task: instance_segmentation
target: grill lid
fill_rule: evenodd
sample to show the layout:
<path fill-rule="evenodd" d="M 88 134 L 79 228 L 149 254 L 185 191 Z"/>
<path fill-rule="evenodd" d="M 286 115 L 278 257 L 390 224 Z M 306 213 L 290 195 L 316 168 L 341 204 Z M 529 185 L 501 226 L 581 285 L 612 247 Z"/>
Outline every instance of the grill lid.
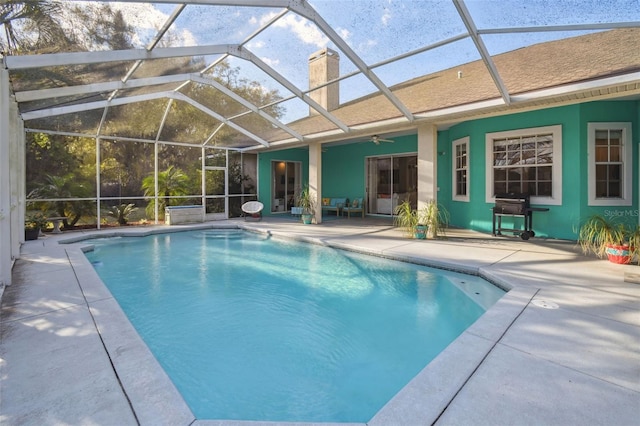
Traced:
<path fill-rule="evenodd" d="M 529 194 L 523 193 L 503 193 L 501 194 L 496 194 L 495 200 L 494 213 L 513 214 L 524 214 L 525 210 L 530 207 L 530 198 Z"/>

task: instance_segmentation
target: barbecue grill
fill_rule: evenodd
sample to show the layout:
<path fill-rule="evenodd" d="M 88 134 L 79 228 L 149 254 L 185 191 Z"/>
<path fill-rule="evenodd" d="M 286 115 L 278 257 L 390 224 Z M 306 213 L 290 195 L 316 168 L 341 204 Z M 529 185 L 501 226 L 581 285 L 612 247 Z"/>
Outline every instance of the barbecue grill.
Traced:
<path fill-rule="evenodd" d="M 535 233 L 532 228 L 532 219 L 534 211 L 548 211 L 548 208 L 536 208 L 530 206 L 530 198 L 529 194 L 521 193 L 505 193 L 503 194 L 497 194 L 495 198 L 495 204 L 492 209 L 493 213 L 493 235 L 502 235 L 502 231 L 511 232 L 515 235 L 519 235 L 524 240 L 534 237 Z M 502 216 L 521 217 L 524 219 L 524 229 L 506 228 L 502 228 Z"/>
<path fill-rule="evenodd" d="M 525 215 L 527 210 L 530 206 L 530 199 L 529 194 L 517 193 L 506 193 L 504 194 L 498 194 L 495 198 L 494 213 L 518 215 Z"/>

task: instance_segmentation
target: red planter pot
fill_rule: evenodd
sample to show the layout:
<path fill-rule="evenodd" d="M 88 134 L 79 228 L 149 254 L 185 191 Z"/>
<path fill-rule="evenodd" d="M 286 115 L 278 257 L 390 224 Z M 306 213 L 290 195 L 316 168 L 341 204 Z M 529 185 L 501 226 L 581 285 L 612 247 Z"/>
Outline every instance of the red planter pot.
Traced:
<path fill-rule="evenodd" d="M 631 262 L 630 250 L 630 246 L 614 245 L 607 245 L 606 251 L 609 261 L 613 263 L 620 264 L 627 264 Z"/>

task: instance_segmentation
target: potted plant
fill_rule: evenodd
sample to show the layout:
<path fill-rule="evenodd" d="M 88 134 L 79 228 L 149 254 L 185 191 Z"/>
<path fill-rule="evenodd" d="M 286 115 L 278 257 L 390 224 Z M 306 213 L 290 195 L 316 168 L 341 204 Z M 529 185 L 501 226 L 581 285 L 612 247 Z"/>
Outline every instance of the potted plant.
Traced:
<path fill-rule="evenodd" d="M 578 237 L 578 241 L 584 253 L 592 252 L 597 256 L 602 258 L 606 255 L 612 263 L 627 264 L 638 254 L 640 239 L 640 227 L 637 225 L 630 227 L 612 218 L 610 219 L 601 215 L 593 215 L 586 220 L 580 227 Z"/>
<path fill-rule="evenodd" d="M 418 225 L 426 226 L 426 238 L 432 239 L 437 237 L 439 233 L 444 234 L 445 230 L 448 225 L 449 219 L 449 215 L 448 211 L 434 200 L 430 200 L 417 212 Z"/>
<path fill-rule="evenodd" d="M 45 214 L 41 212 L 33 212 L 25 217 L 25 240 L 36 240 L 40 233 L 41 229 L 46 228 L 48 222 Z"/>
<path fill-rule="evenodd" d="M 394 226 L 401 228 L 407 238 L 424 238 L 417 228 L 418 224 L 418 216 L 416 211 L 412 207 L 408 199 L 399 204 L 394 208 Z"/>
<path fill-rule="evenodd" d="M 626 238 L 627 242 L 629 246 L 629 257 L 630 255 L 629 264 L 635 259 L 638 265 L 640 265 L 640 224 L 635 224 L 626 228 L 627 233 Z"/>
<path fill-rule="evenodd" d="M 315 214 L 315 203 L 310 192 L 308 185 L 301 190 L 296 198 L 297 207 L 302 209 L 301 217 L 303 224 L 311 224 L 313 218 Z"/>

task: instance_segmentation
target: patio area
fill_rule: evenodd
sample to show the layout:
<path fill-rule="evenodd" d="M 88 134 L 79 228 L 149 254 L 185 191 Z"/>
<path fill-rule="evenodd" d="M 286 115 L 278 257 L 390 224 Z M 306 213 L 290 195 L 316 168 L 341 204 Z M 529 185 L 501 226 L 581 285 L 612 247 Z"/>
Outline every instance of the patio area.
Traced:
<path fill-rule="evenodd" d="M 636 425 L 640 410 L 640 285 L 632 282 L 640 270 L 634 265 L 617 265 L 582 254 L 574 242 L 534 238 L 528 241 L 455 229 L 448 230 L 445 240 L 406 240 L 388 219 L 360 218 L 328 220 L 321 225 L 304 225 L 288 218 L 267 217 L 256 223 L 238 219 L 194 225 L 113 228 L 100 231 L 76 231 L 47 236 L 25 243 L 13 269 L 13 284 L 2 293 L 0 317 L 0 423 L 10 425 L 263 425 L 267 422 L 196 420 L 178 392 L 148 350 L 82 253 L 86 235 L 120 235 L 219 227 L 238 227 L 286 238 L 294 238 L 325 245 L 476 274 L 511 290 L 378 412 L 368 425 Z"/>

